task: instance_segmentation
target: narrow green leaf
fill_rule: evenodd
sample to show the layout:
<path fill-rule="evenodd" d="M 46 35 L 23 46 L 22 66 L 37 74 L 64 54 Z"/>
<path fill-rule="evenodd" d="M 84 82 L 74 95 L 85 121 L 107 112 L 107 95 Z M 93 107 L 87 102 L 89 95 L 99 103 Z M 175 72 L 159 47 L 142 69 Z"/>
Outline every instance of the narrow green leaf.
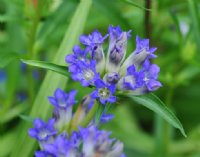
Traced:
<path fill-rule="evenodd" d="M 198 5 L 195 0 L 188 0 L 188 5 L 190 13 L 192 25 L 193 25 L 193 32 L 196 39 L 196 42 L 199 49 L 200 49 L 200 25 L 198 12 L 199 8 L 198 10 Z"/>
<path fill-rule="evenodd" d="M 81 0 L 81 1 L 76 10 L 74 14 L 67 30 L 64 36 L 64 38 L 57 52 L 53 61 L 56 64 L 64 65 L 65 63 L 65 56 L 73 51 L 72 50 L 72 49 L 74 45 L 78 42 L 78 39 L 80 35 L 83 31 L 86 20 L 87 17 L 93 0 Z M 40 118 L 45 120 L 49 117 L 52 112 L 52 107 L 48 102 L 48 101 L 47 97 L 51 95 L 52 95 L 56 88 L 64 88 L 66 85 L 67 81 L 66 77 L 51 71 L 48 71 L 40 88 L 30 112 L 29 116 L 32 117 L 40 117 Z M 30 138 L 27 133 L 28 129 L 29 128 L 33 126 L 31 124 L 26 122 L 22 122 L 18 129 L 19 129 L 19 134 L 17 142 L 14 149 L 12 150 L 11 157 L 28 157 L 33 156 L 33 153 L 36 149 L 37 145 L 36 141 Z"/>
<path fill-rule="evenodd" d="M 21 114 L 21 115 L 18 116 L 23 120 L 27 122 L 31 123 L 35 120 L 31 117 L 26 115 Z"/>
<path fill-rule="evenodd" d="M 19 115 L 27 109 L 27 104 L 23 103 L 25 104 L 19 104 L 12 108 L 4 114 L 2 116 L 1 114 L 0 125 L 2 122 L 2 124 L 7 122 L 11 120 Z"/>
<path fill-rule="evenodd" d="M 19 55 L 16 53 L 0 53 L 0 68 L 3 68 L 15 59 L 19 58 Z"/>
<path fill-rule="evenodd" d="M 32 60 L 22 60 L 24 59 L 20 60 L 26 64 L 37 67 L 53 71 L 68 77 L 69 75 L 68 71 L 66 66 L 63 66 L 52 63 L 42 61 Z"/>
<path fill-rule="evenodd" d="M 129 4 L 141 9 L 148 11 L 150 11 L 152 10 L 141 6 L 130 0 L 120 0 L 122 1 Z"/>
<path fill-rule="evenodd" d="M 176 128 L 178 128 L 180 130 L 184 137 L 187 137 L 184 130 L 182 125 L 178 119 L 173 113 L 173 112 L 169 110 L 166 106 L 157 96 L 153 94 L 149 94 L 138 96 L 134 96 L 129 94 L 129 97 L 135 101 L 136 102 L 148 108 L 156 113 L 164 119 L 170 124 Z"/>

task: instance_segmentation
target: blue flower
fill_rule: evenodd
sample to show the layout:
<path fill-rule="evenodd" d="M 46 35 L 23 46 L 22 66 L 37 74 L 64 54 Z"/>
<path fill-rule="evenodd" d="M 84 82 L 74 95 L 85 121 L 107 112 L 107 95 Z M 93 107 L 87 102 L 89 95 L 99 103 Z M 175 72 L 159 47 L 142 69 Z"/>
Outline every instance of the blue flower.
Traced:
<path fill-rule="evenodd" d="M 105 82 L 100 79 L 99 79 L 95 81 L 96 90 L 91 93 L 91 97 L 95 99 L 98 98 L 99 98 L 100 102 L 103 104 L 110 103 L 114 103 L 116 101 L 116 97 L 114 96 L 113 95 L 116 89 L 115 85 L 111 84 L 112 85 L 107 85 Z"/>
<path fill-rule="evenodd" d="M 58 88 L 54 93 L 54 97 L 48 97 L 49 100 L 52 105 L 54 105 L 55 108 L 67 109 L 69 107 L 75 104 L 76 102 L 75 97 L 77 92 L 76 90 L 72 90 L 68 93 L 66 93 L 62 90 Z"/>
<path fill-rule="evenodd" d="M 34 128 L 29 129 L 29 135 L 33 138 L 34 138 L 43 145 L 45 143 L 47 143 L 51 141 L 53 136 L 57 134 L 57 132 L 54 127 L 55 119 L 48 119 L 50 120 L 46 123 L 38 118 L 34 120 Z"/>
<path fill-rule="evenodd" d="M 81 35 L 80 38 L 80 42 L 85 45 L 88 46 L 92 47 L 93 46 L 96 44 L 102 44 L 104 41 L 108 36 L 109 35 L 105 35 L 104 38 L 98 30 L 94 30 L 96 31 L 92 32 L 92 34 L 86 35 Z"/>
<path fill-rule="evenodd" d="M 68 68 L 70 72 L 76 72 L 77 69 L 76 62 L 80 60 L 87 62 L 87 57 L 86 59 L 88 51 L 87 49 L 82 50 L 80 47 L 80 46 L 77 45 L 73 47 L 73 54 L 71 54 L 67 55 L 65 59 L 68 64 L 69 62 L 70 66 Z"/>
<path fill-rule="evenodd" d="M 70 140 L 68 140 L 65 134 L 61 134 L 57 136 L 55 140 L 52 144 L 48 144 L 44 146 L 44 150 L 49 153 L 52 154 L 57 157 L 61 156 L 68 157 L 75 157 L 80 156 L 79 151 L 78 153 L 77 149 Z"/>
<path fill-rule="evenodd" d="M 89 63 L 81 61 L 77 61 L 76 65 L 77 67 L 77 68 L 76 72 L 72 73 L 72 76 L 73 80 L 78 81 L 80 81 L 83 86 L 86 86 L 93 85 L 95 80 L 99 78 L 99 73 L 96 72 L 96 61 L 92 60 Z"/>
<path fill-rule="evenodd" d="M 80 134 L 82 138 L 83 148 L 82 147 L 82 152 L 84 157 L 93 156 L 112 157 L 121 157 L 121 156 L 123 153 L 123 143 L 120 142 L 114 139 L 112 139 L 109 137 L 111 133 L 106 131 L 102 131 L 97 128 L 97 127 L 92 125 L 87 128 L 79 128 Z"/>
<path fill-rule="evenodd" d="M 127 70 L 127 74 L 120 80 L 119 84 L 119 88 L 121 88 L 123 90 L 136 90 L 138 88 L 142 87 L 144 84 L 144 73 L 142 72 L 137 72 L 134 65 L 132 65 L 128 67 Z"/>
<path fill-rule="evenodd" d="M 153 73 L 152 71 L 158 69 L 158 66 L 152 65 L 151 68 L 147 67 L 143 62 L 149 61 L 157 56 L 153 53 L 157 50 L 155 47 L 150 48 L 149 39 L 142 39 L 138 36 L 136 36 L 136 48 L 126 59 L 127 44 L 129 39 L 131 35 L 131 31 L 122 31 L 119 26 L 109 26 L 108 31 L 108 35 L 102 36 L 96 29 L 92 34 L 88 35 L 84 35 L 80 36 L 80 42 L 85 46 L 85 50 L 87 50 L 88 54 L 82 53 L 84 57 L 79 58 L 80 54 L 80 46 L 78 49 L 78 54 L 74 54 L 72 58 L 69 54 L 67 58 L 71 58 L 66 61 L 69 63 L 69 70 L 73 79 L 81 82 L 82 86 L 93 86 L 97 89 L 90 95 L 94 98 L 99 98 L 100 102 L 104 104 L 108 102 L 111 103 L 116 101 L 115 98 L 114 93 L 116 90 L 132 92 L 133 95 L 139 95 L 156 90 L 161 87 L 161 83 L 157 81 L 157 77 L 159 70 Z M 103 49 L 103 45 L 109 34 L 109 42 L 107 56 L 105 56 Z"/>
<path fill-rule="evenodd" d="M 35 153 L 35 157 L 56 157 L 56 156 L 46 151 L 36 151 Z"/>
<path fill-rule="evenodd" d="M 154 91 L 161 87 L 162 85 L 158 80 L 157 82 L 158 75 L 160 71 L 160 69 L 156 64 L 152 64 L 152 66 L 149 61 L 150 60 L 146 60 L 143 64 L 143 68 L 142 71 L 144 71 L 145 75 L 144 82 L 145 80 L 146 89 L 147 87 L 148 91 Z"/>
<path fill-rule="evenodd" d="M 55 127 L 59 129 L 61 129 L 66 126 L 65 125 L 69 124 L 69 123 L 73 116 L 72 110 L 72 106 L 76 103 L 75 97 L 77 92 L 76 90 L 71 90 L 70 92 L 66 93 L 60 89 L 58 88 L 54 93 L 54 97 L 48 97 L 49 100 L 52 105 L 54 105 L 54 116 L 56 120 Z"/>
<path fill-rule="evenodd" d="M 136 50 L 126 59 L 122 65 L 121 69 L 120 70 L 120 74 L 123 74 L 126 69 L 127 68 L 132 65 L 134 65 L 136 68 L 137 69 L 141 66 L 143 62 L 147 59 L 155 58 L 157 56 L 153 54 L 155 53 L 153 52 L 155 52 L 157 48 L 154 47 L 152 48 L 149 47 L 149 39 L 140 39 L 140 37 L 138 36 L 136 36 Z"/>
<path fill-rule="evenodd" d="M 80 42 L 85 45 L 87 49 L 89 49 L 91 55 L 91 59 L 95 60 L 97 64 L 97 71 L 100 72 L 104 70 L 105 62 L 105 60 L 104 53 L 102 45 L 104 41 L 108 36 L 109 35 L 105 35 L 104 37 L 100 34 L 98 30 L 95 30 L 95 31 L 91 33 L 93 34 L 86 36 L 88 35 L 81 35 L 80 38 Z"/>

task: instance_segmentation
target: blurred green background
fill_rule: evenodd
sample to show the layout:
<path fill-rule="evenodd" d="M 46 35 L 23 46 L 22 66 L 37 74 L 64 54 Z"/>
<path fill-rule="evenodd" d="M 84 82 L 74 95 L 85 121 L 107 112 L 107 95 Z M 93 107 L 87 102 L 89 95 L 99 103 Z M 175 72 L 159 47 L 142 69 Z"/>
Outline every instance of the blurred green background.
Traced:
<path fill-rule="evenodd" d="M 113 136 L 124 142 L 126 157 L 200 157 L 200 0 L 178 0 L 174 1 L 168 0 L 87 0 L 78 1 L 80 0 L 43 0 L 39 1 L 35 0 L 1 0 L 0 3 L 0 157 L 17 156 L 21 157 L 23 153 L 28 155 L 23 156 L 33 156 L 34 148 L 38 148 L 27 135 L 27 128 L 31 126 L 30 118 L 41 117 L 48 119 L 48 111 L 53 108 L 48 104 L 46 96 L 52 95 L 54 89 L 57 85 L 68 90 L 75 88 L 80 90 L 78 98 L 90 92 L 82 89 L 79 83 L 71 83 L 66 85 L 67 80 L 56 74 L 36 68 L 30 67 L 20 62 L 19 58 L 39 60 L 65 65 L 64 60 L 64 56 L 69 53 L 72 53 L 71 49 L 74 44 L 78 44 L 78 36 L 83 33 L 87 34 L 96 29 L 105 34 L 109 25 L 119 25 L 124 30 L 132 30 L 132 37 L 128 43 L 128 53 L 131 53 L 135 47 L 135 36 L 138 35 L 144 38 L 150 38 L 150 45 L 157 47 L 156 53 L 158 57 L 153 61 L 160 66 L 161 70 L 159 79 L 164 86 L 155 93 L 170 108 L 171 108 L 180 120 L 185 130 L 188 137 L 184 138 L 178 130 L 174 129 L 151 111 L 142 106 L 132 102 L 122 100 L 113 107 L 112 111 L 115 115 L 115 119 L 111 122 L 103 127 L 113 132 Z M 50 76 L 54 76 L 51 81 Z"/>

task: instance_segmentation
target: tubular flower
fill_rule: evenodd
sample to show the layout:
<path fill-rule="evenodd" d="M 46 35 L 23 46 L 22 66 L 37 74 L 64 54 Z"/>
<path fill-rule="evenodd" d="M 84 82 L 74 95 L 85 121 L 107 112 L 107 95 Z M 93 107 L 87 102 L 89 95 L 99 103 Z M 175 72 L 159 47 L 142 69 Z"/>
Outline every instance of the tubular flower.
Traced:
<path fill-rule="evenodd" d="M 42 148 L 44 144 L 51 142 L 54 135 L 57 134 L 57 129 L 56 131 L 54 127 L 55 119 L 51 119 L 46 123 L 38 118 L 34 120 L 34 128 L 29 129 L 29 134 L 31 137 L 36 139 L 39 143 Z"/>
<path fill-rule="evenodd" d="M 54 93 L 54 96 L 49 98 L 50 103 L 54 106 L 54 113 L 52 118 L 46 123 L 39 119 L 35 119 L 34 124 L 34 128 L 29 129 L 29 135 L 37 140 L 40 146 L 40 150 L 36 151 L 35 154 L 36 157 L 91 157 L 95 156 L 104 157 L 124 157 L 123 150 L 123 143 L 115 139 L 112 139 L 109 137 L 111 133 L 106 131 L 99 130 L 97 125 L 94 122 L 95 115 L 89 122 L 87 115 L 93 108 L 95 100 L 89 95 L 83 98 L 80 104 L 75 113 L 73 113 L 72 107 L 76 102 L 75 98 L 77 91 L 73 90 L 66 93 L 61 89 L 57 89 Z M 105 123 L 109 121 L 113 118 L 113 115 L 104 113 L 103 112 L 99 119 L 101 123 Z M 79 126 L 84 118 L 88 121 L 86 126 Z M 73 126 L 76 124 L 76 127 Z M 68 130 L 73 129 L 70 131 Z"/>
<path fill-rule="evenodd" d="M 45 144 L 43 148 L 39 151 L 36 151 L 35 154 L 36 157 L 48 157 L 46 156 L 55 157 L 90 157 L 96 156 L 103 157 L 126 157 L 123 153 L 123 143 L 115 139 L 112 139 L 109 137 L 111 133 L 106 131 L 99 130 L 96 126 L 90 125 L 92 126 L 90 126 L 86 128 L 79 128 L 79 130 L 78 131 L 74 131 L 70 136 L 65 133 L 57 134 L 52 142 L 50 143 Z"/>
<path fill-rule="evenodd" d="M 84 35 L 80 36 L 80 42 L 85 46 L 84 50 L 79 50 L 79 54 L 83 51 L 87 54 L 80 59 L 78 59 L 80 55 L 78 57 L 74 57 L 76 61 L 66 60 L 69 65 L 69 70 L 71 73 L 72 78 L 76 81 L 80 81 L 83 86 L 95 86 L 96 88 L 94 92 L 90 95 L 95 98 L 99 98 L 100 102 L 104 104 L 108 102 L 113 104 L 117 99 L 113 97 L 116 91 L 124 91 L 131 92 L 135 95 L 139 95 L 154 91 L 161 87 L 162 85 L 157 79 L 159 72 L 159 67 L 155 64 L 151 64 L 151 59 L 157 57 L 154 53 L 157 49 L 154 47 L 150 48 L 149 43 L 149 39 L 142 39 L 138 36 L 136 36 L 136 48 L 130 55 L 126 57 L 127 48 L 128 40 L 131 35 L 131 31 L 126 32 L 121 30 L 120 26 L 109 26 L 107 35 L 103 36 L 96 30 L 90 35 Z M 108 49 L 107 56 L 105 56 L 103 48 L 103 44 L 105 43 L 108 36 L 109 36 L 109 44 Z M 108 89 L 109 86 L 117 90 Z M 71 54 L 65 58 L 70 58 Z M 74 52 L 73 56 L 76 56 L 76 53 Z M 70 70 L 75 69 L 77 70 Z"/>

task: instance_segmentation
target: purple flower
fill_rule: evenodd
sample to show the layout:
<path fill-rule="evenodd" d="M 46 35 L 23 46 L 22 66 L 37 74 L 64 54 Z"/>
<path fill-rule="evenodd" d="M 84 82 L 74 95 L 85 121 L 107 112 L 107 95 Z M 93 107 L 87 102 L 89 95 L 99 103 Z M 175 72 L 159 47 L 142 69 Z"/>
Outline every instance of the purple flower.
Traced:
<path fill-rule="evenodd" d="M 154 91 L 161 87 L 162 85 L 158 80 L 157 82 L 158 75 L 160 71 L 160 69 L 156 64 L 152 64 L 152 66 L 149 61 L 150 60 L 146 60 L 143 64 L 143 68 L 142 71 L 144 71 L 145 75 L 144 82 L 145 80 L 145 84 L 149 92 L 150 91 Z"/>
<path fill-rule="evenodd" d="M 41 120 L 37 118 L 37 119 L 34 120 L 34 128 L 29 129 L 29 135 L 33 138 L 37 139 L 41 144 L 49 142 L 53 136 L 57 134 L 57 132 L 54 127 L 55 119 L 51 119 L 46 123 Z"/>
<path fill-rule="evenodd" d="M 127 73 L 126 76 L 125 76 L 120 80 L 119 84 L 119 88 L 123 89 L 124 90 L 134 90 L 143 86 L 144 84 L 144 73 L 140 72 L 137 72 L 134 65 L 131 66 L 130 65 L 127 69 Z"/>
<path fill-rule="evenodd" d="M 68 157 L 75 157 L 80 156 L 79 151 L 78 153 L 76 146 L 75 148 L 72 142 L 71 144 L 71 141 L 67 139 L 66 135 L 65 134 L 61 134 L 57 136 L 54 142 L 55 143 L 45 145 L 44 148 L 44 150 L 51 154 L 52 154 L 57 157 L 61 156 Z"/>
<path fill-rule="evenodd" d="M 157 56 L 153 53 L 155 52 L 157 48 L 155 47 L 150 48 L 149 45 L 149 39 L 140 39 L 140 37 L 138 36 L 136 36 L 136 52 L 134 53 L 138 53 L 137 54 L 142 52 L 144 49 L 148 55 L 148 58 L 154 58 Z"/>
<path fill-rule="evenodd" d="M 75 97 L 77 92 L 76 90 L 72 90 L 68 93 L 66 93 L 62 90 L 58 88 L 54 93 L 54 97 L 48 97 L 49 101 L 52 105 L 54 105 L 55 108 L 59 108 L 66 109 L 71 106 L 75 104 L 76 102 Z"/>
<path fill-rule="evenodd" d="M 138 69 L 146 59 L 149 59 L 154 58 L 157 56 L 153 54 L 155 53 L 153 52 L 155 52 L 157 48 L 154 47 L 152 48 L 149 47 L 149 39 L 140 39 L 140 37 L 138 36 L 136 36 L 136 49 L 125 61 L 122 65 L 121 69 L 120 70 L 120 74 L 124 74 L 124 72 L 129 66 L 134 65 L 137 70 L 138 70 Z"/>
<path fill-rule="evenodd" d="M 80 42 L 85 45 L 86 45 L 87 49 L 89 49 L 91 56 L 92 60 L 95 60 L 97 64 L 97 71 L 101 72 L 102 71 L 104 70 L 105 63 L 105 59 L 102 45 L 104 41 L 108 36 L 109 35 L 105 35 L 104 37 L 100 34 L 98 30 L 95 30 L 96 31 L 92 32 L 92 34 L 87 36 L 85 35 L 81 35 L 80 38 Z"/>
<path fill-rule="evenodd" d="M 109 26 L 108 31 L 108 35 L 103 36 L 96 30 L 89 35 L 80 35 L 80 42 L 85 46 L 85 50 L 81 50 L 78 46 L 74 51 L 79 53 L 75 54 L 66 56 L 66 60 L 69 64 L 69 70 L 71 73 L 71 77 L 76 81 L 80 81 L 83 86 L 95 86 L 96 89 L 91 95 L 93 99 L 99 98 L 100 102 L 104 104 L 108 102 L 112 103 L 116 101 L 116 99 L 113 95 L 116 86 L 118 91 L 119 90 L 132 92 L 133 95 L 140 95 L 149 92 L 153 91 L 161 87 L 161 83 L 157 80 L 157 76 L 159 72 L 155 73 L 152 73 L 152 69 L 158 69 L 158 67 L 154 65 L 151 66 L 151 68 L 147 67 L 142 67 L 146 64 L 142 64 L 147 60 L 149 61 L 157 56 L 153 53 L 157 50 L 155 47 L 150 48 L 149 39 L 142 39 L 138 36 L 136 36 L 136 49 L 125 59 L 126 55 L 127 43 L 131 35 L 131 31 L 124 31 L 118 26 Z M 109 39 L 108 52 L 106 58 L 104 57 L 103 44 L 109 34 Z"/>
<path fill-rule="evenodd" d="M 111 137 L 109 137 L 111 133 L 106 131 L 101 131 L 95 126 L 90 126 L 87 128 L 79 128 L 80 134 L 82 138 L 83 144 L 82 152 L 84 157 L 92 156 L 109 157 L 121 157 L 123 150 L 123 144 L 120 142 L 110 138 Z"/>
<path fill-rule="evenodd" d="M 109 26 L 108 31 L 110 36 L 110 40 L 108 52 L 107 58 L 106 69 L 107 70 L 110 72 L 117 72 L 119 69 L 121 63 L 125 57 L 127 45 L 127 41 L 130 36 L 131 36 L 130 33 L 132 31 L 127 32 L 123 32 L 119 26 L 113 27 L 114 26 Z"/>
<path fill-rule="evenodd" d="M 113 95 L 116 89 L 115 85 L 111 84 L 113 85 L 107 85 L 105 82 L 100 79 L 99 79 L 95 81 L 96 90 L 91 93 L 91 97 L 95 99 L 98 98 L 99 98 L 99 99 L 102 104 L 106 104 L 107 102 L 112 103 L 114 103 L 116 101 L 116 97 L 114 96 Z"/>
<path fill-rule="evenodd" d="M 56 156 L 46 151 L 36 151 L 35 153 L 35 157 L 56 157 Z"/>
<path fill-rule="evenodd" d="M 61 130 L 69 123 L 73 116 L 72 110 L 72 106 L 76 103 L 75 97 L 77 92 L 76 90 L 71 90 L 70 92 L 66 93 L 60 89 L 58 88 L 54 93 L 54 97 L 48 97 L 51 104 L 54 105 L 54 116 L 56 120 L 55 127 L 60 130 Z"/>
<path fill-rule="evenodd" d="M 69 62 L 70 66 L 68 67 L 70 72 L 76 72 L 77 69 L 76 62 L 80 60 L 85 61 L 87 61 L 87 57 L 86 59 L 88 51 L 87 49 L 83 50 L 80 48 L 81 47 L 77 45 L 73 47 L 73 54 L 71 54 L 67 55 L 65 59 L 68 64 Z"/>
<path fill-rule="evenodd" d="M 96 71 L 96 62 L 93 60 L 92 60 L 88 63 L 82 61 L 78 61 L 76 64 L 78 68 L 77 68 L 76 72 L 72 73 L 72 76 L 73 80 L 78 81 L 80 81 L 83 86 L 88 86 L 94 84 L 94 81 L 99 78 L 99 74 Z"/>
<path fill-rule="evenodd" d="M 85 45 L 88 46 L 92 47 L 93 45 L 98 44 L 102 44 L 104 41 L 108 36 L 109 35 L 105 35 L 104 38 L 98 30 L 94 30 L 96 31 L 92 32 L 92 34 L 86 35 L 81 35 L 80 38 L 80 42 Z"/>

